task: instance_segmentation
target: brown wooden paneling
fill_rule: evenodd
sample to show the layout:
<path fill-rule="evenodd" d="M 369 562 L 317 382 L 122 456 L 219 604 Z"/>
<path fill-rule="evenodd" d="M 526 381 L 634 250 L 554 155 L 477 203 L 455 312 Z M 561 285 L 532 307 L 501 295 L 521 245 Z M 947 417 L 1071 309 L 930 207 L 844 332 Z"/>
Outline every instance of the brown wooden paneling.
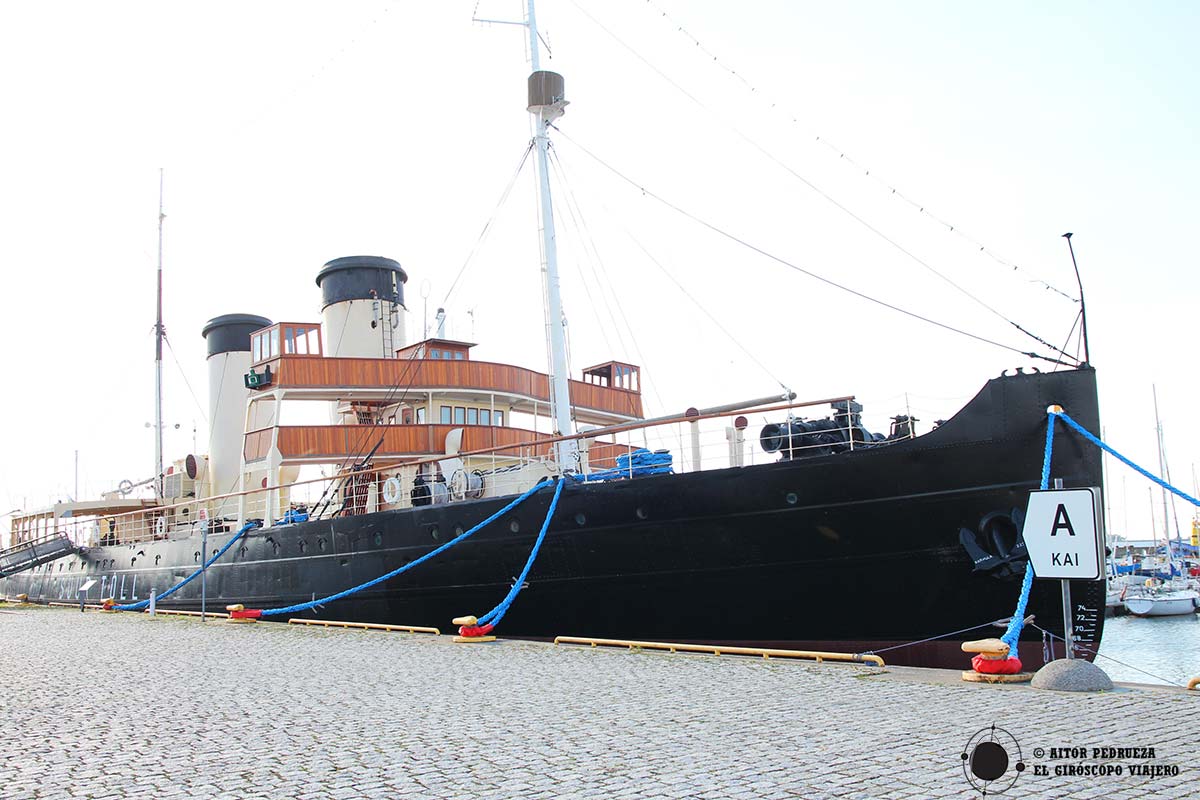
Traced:
<path fill-rule="evenodd" d="M 380 426 L 360 425 L 322 426 L 283 426 L 279 427 L 278 446 L 284 459 L 311 459 L 337 461 L 361 456 L 370 451 L 382 435 L 383 441 L 375 455 L 376 459 L 438 455 L 444 453 L 446 436 L 455 429 L 463 428 L 462 453 L 497 448 L 496 455 L 520 457 L 543 457 L 550 453 L 550 444 L 541 442 L 553 438 L 548 434 L 507 427 L 433 424 Z M 616 456 L 629 450 L 627 446 L 598 440 L 591 446 L 590 461 L 597 468 L 614 467 Z M 245 453 L 247 462 L 266 457 L 270 444 L 270 429 L 251 433 L 246 436 Z"/>
<path fill-rule="evenodd" d="M 436 425 L 396 425 L 380 427 L 365 425 L 319 426 L 284 426 L 279 428 L 279 448 L 284 458 L 325 458 L 336 460 L 362 455 L 370 451 L 382 435 L 383 441 L 376 453 L 376 458 L 383 458 L 416 455 L 437 455 L 445 452 L 445 438 L 453 429 L 462 428 L 464 432 L 461 448 L 463 452 L 487 449 L 550 438 L 548 434 L 538 434 L 524 429 L 488 426 Z M 545 455 L 549 446 L 540 445 L 535 447 L 509 448 L 499 451 L 499 455 Z"/>
<path fill-rule="evenodd" d="M 245 461 L 249 462 L 265 458 L 269 451 L 271 439 L 271 428 L 252 432 L 246 434 L 244 440 L 244 457 Z"/>
<path fill-rule="evenodd" d="M 491 362 L 471 361 L 329 358 L 310 356 L 286 356 L 269 361 L 273 377 L 273 385 L 283 387 L 361 387 L 378 388 L 396 386 L 487 391 L 524 395 L 545 402 L 549 401 L 549 384 L 547 375 L 519 367 Z M 628 390 L 594 385 L 572 380 L 569 384 L 572 401 L 578 407 L 638 417 L 642 416 L 641 394 Z"/>

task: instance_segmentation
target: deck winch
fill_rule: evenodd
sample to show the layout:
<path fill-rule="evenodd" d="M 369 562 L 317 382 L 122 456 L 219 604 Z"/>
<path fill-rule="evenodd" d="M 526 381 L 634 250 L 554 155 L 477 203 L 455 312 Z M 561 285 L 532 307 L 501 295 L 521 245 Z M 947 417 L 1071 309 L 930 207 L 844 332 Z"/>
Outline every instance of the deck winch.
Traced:
<path fill-rule="evenodd" d="M 785 459 L 791 459 L 827 455 L 844 452 L 858 445 L 869 445 L 890 440 L 887 436 L 870 432 L 861 423 L 862 405 L 852 400 L 844 400 L 831 403 L 834 413 L 832 417 L 809 420 L 795 416 L 782 423 L 769 423 L 762 428 L 760 435 L 760 446 L 768 453 L 780 452 Z"/>

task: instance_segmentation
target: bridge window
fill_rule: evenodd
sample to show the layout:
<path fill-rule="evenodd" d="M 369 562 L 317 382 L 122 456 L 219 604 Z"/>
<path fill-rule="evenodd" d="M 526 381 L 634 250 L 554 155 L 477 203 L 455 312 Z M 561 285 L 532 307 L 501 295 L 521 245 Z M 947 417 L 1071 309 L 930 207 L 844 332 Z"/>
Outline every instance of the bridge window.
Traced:
<path fill-rule="evenodd" d="M 449 406 L 440 406 L 440 422 L 443 424 L 452 424 L 452 417 L 453 409 Z"/>
<path fill-rule="evenodd" d="M 479 421 L 481 425 L 489 426 L 492 424 L 491 411 L 487 409 L 479 410 L 480 419 Z"/>
<path fill-rule="evenodd" d="M 495 425 L 502 427 L 504 426 L 504 412 L 500 411 L 495 411 Z"/>
<path fill-rule="evenodd" d="M 478 409 L 474 408 L 467 408 L 467 420 L 466 424 L 471 425 L 478 425 Z"/>
<path fill-rule="evenodd" d="M 455 407 L 454 412 L 454 424 L 465 424 L 466 416 L 466 411 L 464 407 Z"/>
<path fill-rule="evenodd" d="M 416 422 L 419 424 L 424 424 L 426 421 L 426 408 L 422 406 L 416 409 Z"/>
<path fill-rule="evenodd" d="M 307 325 L 293 325 L 289 324 L 281 326 L 284 333 L 284 354 L 317 355 L 321 354 L 319 327 Z"/>

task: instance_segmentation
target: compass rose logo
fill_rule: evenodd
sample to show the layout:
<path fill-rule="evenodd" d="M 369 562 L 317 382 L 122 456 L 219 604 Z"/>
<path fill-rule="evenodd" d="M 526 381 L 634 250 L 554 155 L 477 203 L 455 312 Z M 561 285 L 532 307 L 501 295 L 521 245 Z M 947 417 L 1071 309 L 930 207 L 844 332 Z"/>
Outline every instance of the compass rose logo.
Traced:
<path fill-rule="evenodd" d="M 1026 766 L 1022 759 L 1020 745 L 1009 732 L 993 724 L 976 732 L 968 741 L 960 755 L 964 776 L 969 784 L 984 797 L 1002 796 L 1014 786 Z"/>

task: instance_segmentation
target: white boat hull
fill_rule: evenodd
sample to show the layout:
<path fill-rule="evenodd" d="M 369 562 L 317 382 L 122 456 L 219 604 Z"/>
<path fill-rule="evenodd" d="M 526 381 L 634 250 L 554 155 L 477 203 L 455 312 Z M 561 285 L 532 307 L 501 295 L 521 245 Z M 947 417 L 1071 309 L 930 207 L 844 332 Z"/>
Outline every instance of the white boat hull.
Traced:
<path fill-rule="evenodd" d="M 1124 604 L 1130 613 L 1139 616 L 1170 616 L 1191 614 L 1196 612 L 1200 594 L 1194 591 L 1181 591 L 1154 595 L 1149 595 L 1125 598 Z"/>

